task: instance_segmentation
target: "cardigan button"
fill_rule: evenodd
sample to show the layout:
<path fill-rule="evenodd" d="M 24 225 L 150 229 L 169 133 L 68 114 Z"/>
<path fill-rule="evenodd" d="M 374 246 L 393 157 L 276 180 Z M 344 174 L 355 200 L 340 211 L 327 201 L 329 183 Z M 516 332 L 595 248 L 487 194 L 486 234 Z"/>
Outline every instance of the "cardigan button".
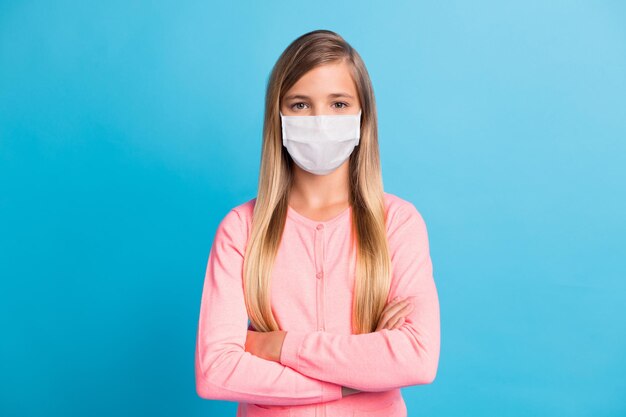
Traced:
<path fill-rule="evenodd" d="M 316 275 L 316 276 L 318 279 L 322 278 L 323 274 L 323 272 L 318 272 Z"/>
<path fill-rule="evenodd" d="M 317 230 L 320 230 L 324 228 L 324 225 L 322 224 L 318 224 L 316 227 Z"/>

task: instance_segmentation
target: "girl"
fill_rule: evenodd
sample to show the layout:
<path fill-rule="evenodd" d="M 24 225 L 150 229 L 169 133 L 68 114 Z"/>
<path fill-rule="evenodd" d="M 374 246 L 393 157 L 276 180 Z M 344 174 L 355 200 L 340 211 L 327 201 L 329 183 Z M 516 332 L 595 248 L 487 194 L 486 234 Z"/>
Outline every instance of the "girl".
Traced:
<path fill-rule="evenodd" d="M 339 35 L 329 30 L 317 30 L 300 36 L 286 48 L 271 71 L 266 94 L 262 154 L 257 197 L 231 209 L 219 224 L 209 256 L 201 302 L 197 336 L 195 363 L 197 394 L 203 398 L 239 402 L 236 416 L 374 416 L 399 417 L 408 415 L 400 387 L 433 382 L 437 371 L 440 345 L 439 302 L 434 281 L 425 221 L 412 203 L 383 190 L 378 144 L 376 110 L 372 85 L 360 55 Z"/>

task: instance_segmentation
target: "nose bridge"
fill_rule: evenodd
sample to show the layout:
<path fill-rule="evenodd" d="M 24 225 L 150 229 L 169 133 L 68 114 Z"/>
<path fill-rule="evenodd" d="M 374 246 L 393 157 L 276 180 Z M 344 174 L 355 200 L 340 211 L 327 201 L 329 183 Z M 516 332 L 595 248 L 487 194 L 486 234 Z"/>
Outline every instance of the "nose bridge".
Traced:
<path fill-rule="evenodd" d="M 320 99 L 313 100 L 312 103 L 311 115 L 314 116 L 328 115 L 332 114 L 331 110 L 327 104 L 326 100 L 322 98 L 318 98 Z"/>

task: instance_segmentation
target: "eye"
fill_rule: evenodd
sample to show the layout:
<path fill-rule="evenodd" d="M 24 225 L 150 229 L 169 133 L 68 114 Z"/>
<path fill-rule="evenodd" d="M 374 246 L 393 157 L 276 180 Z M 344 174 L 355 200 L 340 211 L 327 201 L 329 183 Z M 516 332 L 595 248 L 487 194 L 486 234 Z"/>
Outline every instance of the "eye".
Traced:
<path fill-rule="evenodd" d="M 336 102 L 333 104 L 338 104 L 342 106 L 336 108 L 340 108 L 342 109 L 348 107 L 348 104 L 344 102 Z"/>
<path fill-rule="evenodd" d="M 302 108 L 303 107 L 298 107 L 296 106 L 305 105 L 305 103 L 303 102 L 297 102 L 299 103 L 295 103 L 289 107 L 293 110 L 301 110 Z"/>

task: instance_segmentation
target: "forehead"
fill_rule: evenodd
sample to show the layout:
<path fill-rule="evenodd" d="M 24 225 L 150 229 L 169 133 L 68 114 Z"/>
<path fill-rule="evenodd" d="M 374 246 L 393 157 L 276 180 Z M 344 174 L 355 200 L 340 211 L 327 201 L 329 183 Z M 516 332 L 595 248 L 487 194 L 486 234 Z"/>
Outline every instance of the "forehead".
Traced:
<path fill-rule="evenodd" d="M 312 69 L 303 75 L 286 94 L 301 94 L 313 97 L 324 97 L 330 94 L 340 92 L 346 92 L 356 97 L 356 87 L 349 66 L 344 60 L 340 62 L 324 64 Z"/>

